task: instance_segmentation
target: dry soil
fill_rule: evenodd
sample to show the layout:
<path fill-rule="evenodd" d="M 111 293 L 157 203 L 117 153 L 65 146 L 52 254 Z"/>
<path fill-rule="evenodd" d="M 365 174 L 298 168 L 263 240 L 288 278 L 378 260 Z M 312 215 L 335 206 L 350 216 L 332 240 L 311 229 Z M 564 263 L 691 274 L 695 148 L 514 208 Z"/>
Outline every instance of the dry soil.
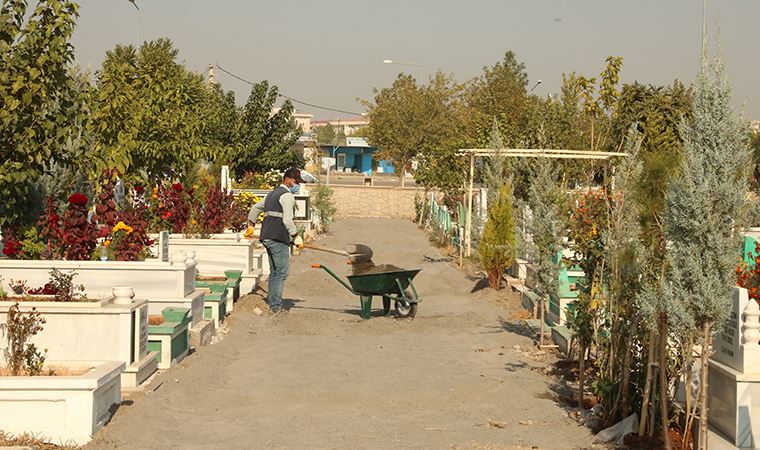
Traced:
<path fill-rule="evenodd" d="M 171 449 L 324 448 L 401 448 L 574 449 L 591 447 L 591 432 L 568 418 L 566 411 L 552 400 L 554 381 L 542 372 L 552 357 L 536 355 L 529 332 L 513 318 L 522 317 L 517 296 L 485 290 L 471 292 L 477 282 L 459 272 L 450 262 L 427 263 L 423 255 L 438 253 L 413 223 L 394 220 L 358 219 L 337 222 L 320 243 L 337 249 L 351 243 L 366 243 L 375 251 L 374 262 L 423 270 L 414 281 L 423 299 L 415 320 L 380 317 L 381 301 L 375 300 L 375 317 L 366 322 L 359 318 L 359 300 L 321 270 L 309 267 L 318 262 L 345 276 L 352 272 L 343 257 L 311 250 L 293 259 L 285 293 L 291 311 L 275 318 L 253 314 L 261 299 L 252 294 L 241 300 L 227 321 L 229 332 L 219 343 L 199 349 L 175 368 L 157 375 L 144 392 L 127 398 L 110 424 L 96 435 L 88 448 Z"/>

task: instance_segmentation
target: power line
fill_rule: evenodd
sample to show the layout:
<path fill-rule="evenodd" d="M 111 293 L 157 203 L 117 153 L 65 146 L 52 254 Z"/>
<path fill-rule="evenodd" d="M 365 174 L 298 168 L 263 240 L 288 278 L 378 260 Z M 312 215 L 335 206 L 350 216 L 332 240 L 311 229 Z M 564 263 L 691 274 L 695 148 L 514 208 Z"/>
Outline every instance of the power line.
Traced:
<path fill-rule="evenodd" d="M 281 97 L 296 103 L 314 108 L 324 110 L 359 116 L 364 115 L 360 113 L 322 106 L 310 103 L 303 101 L 297 99 L 278 92 L 278 97 Z M 252 86 L 256 84 L 233 73 L 225 69 L 217 64 L 214 64 L 216 68 L 230 76 L 238 80 L 248 84 Z"/>

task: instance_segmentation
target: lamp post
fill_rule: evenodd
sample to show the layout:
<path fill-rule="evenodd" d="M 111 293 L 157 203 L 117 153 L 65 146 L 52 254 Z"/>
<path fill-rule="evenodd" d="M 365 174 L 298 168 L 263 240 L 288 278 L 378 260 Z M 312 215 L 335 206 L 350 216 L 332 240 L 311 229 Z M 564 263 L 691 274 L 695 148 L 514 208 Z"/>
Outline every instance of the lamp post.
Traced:
<path fill-rule="evenodd" d="M 543 81 L 539 79 L 531 89 L 530 92 L 531 94 L 535 89 L 535 88 L 539 86 L 542 82 Z"/>

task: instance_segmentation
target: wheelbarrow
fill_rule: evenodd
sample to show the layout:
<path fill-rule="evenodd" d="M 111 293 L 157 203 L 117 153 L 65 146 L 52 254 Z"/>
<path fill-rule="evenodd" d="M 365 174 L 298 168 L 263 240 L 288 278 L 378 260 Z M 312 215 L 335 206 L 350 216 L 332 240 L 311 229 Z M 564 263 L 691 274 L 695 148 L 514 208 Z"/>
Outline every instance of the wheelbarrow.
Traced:
<path fill-rule="evenodd" d="M 417 305 L 421 300 L 411 280 L 419 273 L 421 269 L 361 274 L 348 276 L 348 284 L 325 265 L 315 264 L 311 268 L 323 269 L 353 294 L 360 297 L 361 317 L 366 320 L 371 318 L 372 296 L 381 296 L 383 300 L 383 311 L 386 316 L 390 313 L 391 300 L 395 302 L 395 312 L 400 317 L 415 317 L 417 310 Z"/>

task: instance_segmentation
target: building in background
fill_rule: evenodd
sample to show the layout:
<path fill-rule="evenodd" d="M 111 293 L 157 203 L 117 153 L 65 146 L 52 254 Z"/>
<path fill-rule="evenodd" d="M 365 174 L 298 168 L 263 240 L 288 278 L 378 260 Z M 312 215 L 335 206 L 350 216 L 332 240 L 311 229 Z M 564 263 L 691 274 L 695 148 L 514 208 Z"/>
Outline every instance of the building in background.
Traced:
<path fill-rule="evenodd" d="M 376 154 L 378 153 L 379 149 L 368 144 L 364 138 L 351 137 L 347 137 L 346 141 L 346 145 L 328 145 L 322 144 L 319 146 L 322 157 L 334 159 L 335 163 L 332 169 L 340 172 L 361 173 L 367 176 L 371 176 L 373 172 L 380 173 L 394 173 L 394 169 L 392 165 L 383 160 L 377 160 Z"/>
<path fill-rule="evenodd" d="M 330 125 L 337 130 L 342 130 L 345 136 L 353 136 L 357 130 L 366 127 L 369 123 L 369 119 L 363 116 L 359 117 L 344 119 L 322 120 L 315 120 L 311 121 L 311 127 L 317 127 L 326 125 Z"/>

